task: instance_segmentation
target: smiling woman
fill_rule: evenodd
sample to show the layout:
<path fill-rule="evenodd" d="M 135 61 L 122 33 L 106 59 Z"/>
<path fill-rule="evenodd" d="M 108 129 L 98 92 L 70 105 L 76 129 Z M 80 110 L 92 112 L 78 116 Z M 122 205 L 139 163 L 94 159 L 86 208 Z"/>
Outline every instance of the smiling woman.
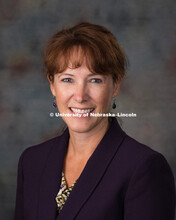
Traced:
<path fill-rule="evenodd" d="M 126 68 L 126 61 L 125 56 L 114 35 L 106 27 L 85 22 L 73 27 L 61 30 L 53 36 L 46 47 L 44 56 L 48 79 L 52 93 L 56 98 L 56 104 L 61 115 L 71 115 L 71 117 L 62 117 L 68 127 L 62 135 L 35 146 L 28 148 L 22 155 L 19 160 L 17 193 L 15 215 L 15 220 L 56 220 L 70 220 L 74 219 L 81 220 L 150 220 L 174 220 L 175 200 L 175 191 L 173 174 L 165 158 L 159 153 L 129 137 L 120 127 L 116 119 L 105 117 L 110 111 L 113 98 L 117 97 Z M 102 115 L 99 117 L 92 117 L 92 115 Z M 117 106 L 113 102 L 113 109 Z"/>
<path fill-rule="evenodd" d="M 85 63 L 83 63 L 80 67 L 76 68 L 67 68 L 64 72 L 55 74 L 54 77 L 54 81 L 50 83 L 52 93 L 56 98 L 57 105 L 60 113 L 67 113 L 65 114 L 77 113 L 82 114 L 82 117 L 75 117 L 63 118 L 68 126 L 70 132 L 79 132 L 83 133 L 88 131 L 92 134 L 96 132 L 102 127 L 107 130 L 108 122 L 107 118 L 93 117 L 89 117 L 91 113 L 108 113 L 110 110 L 110 105 L 112 98 L 116 96 L 118 92 L 119 88 L 120 82 L 114 83 L 111 75 L 102 75 L 90 72 Z M 84 117 L 84 113 L 88 113 L 87 117 Z M 77 54 L 74 55 L 77 57 Z"/>

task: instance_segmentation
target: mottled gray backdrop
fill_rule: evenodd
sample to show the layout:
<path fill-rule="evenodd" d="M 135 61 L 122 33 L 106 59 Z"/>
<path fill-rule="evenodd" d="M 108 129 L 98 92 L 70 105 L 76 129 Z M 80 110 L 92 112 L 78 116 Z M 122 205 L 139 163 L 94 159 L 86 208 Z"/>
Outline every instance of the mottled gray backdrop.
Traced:
<path fill-rule="evenodd" d="M 117 101 L 118 112 L 123 112 L 128 113 L 132 112 L 137 114 L 137 118 L 122 118 L 123 123 L 122 126 L 127 133 L 139 141 L 162 153 L 167 159 L 175 175 L 176 172 L 176 150 L 175 146 L 176 142 L 176 95 L 176 0 L 147 0 L 143 1 L 135 0 L 94 0 L 84 1 L 67 0 L 63 1 L 59 0 L 0 0 L 0 115 L 1 121 L 0 126 L 1 130 L 0 135 L 0 218 L 4 220 L 9 220 L 13 218 L 16 184 L 17 165 L 19 157 L 23 150 L 29 146 L 39 143 L 58 134 L 59 128 L 62 123 L 60 119 L 50 117 L 48 113 L 53 112 L 52 101 L 52 97 L 49 90 L 49 86 L 43 74 L 42 51 L 45 44 L 49 37 L 64 25 L 74 24 L 80 21 L 85 20 L 106 26 L 113 31 L 126 52 L 128 56 L 130 64 L 126 78 L 125 78 L 119 95 Z"/>

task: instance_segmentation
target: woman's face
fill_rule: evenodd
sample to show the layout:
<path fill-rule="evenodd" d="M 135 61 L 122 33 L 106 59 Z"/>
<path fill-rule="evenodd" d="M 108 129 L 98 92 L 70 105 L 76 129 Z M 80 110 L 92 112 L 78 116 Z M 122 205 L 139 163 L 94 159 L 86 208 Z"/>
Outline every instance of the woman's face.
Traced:
<path fill-rule="evenodd" d="M 106 123 L 108 123 L 108 117 L 94 117 L 90 116 L 90 113 L 108 113 L 110 109 L 111 99 L 116 96 L 119 90 L 120 82 L 114 84 L 111 75 L 100 75 L 91 73 L 84 63 L 81 67 L 74 69 L 67 68 L 64 72 L 60 73 L 54 75 L 54 82 L 50 84 L 51 89 L 52 93 L 56 98 L 57 106 L 60 114 L 79 114 L 79 117 L 63 117 L 63 119 L 66 123 L 70 131 L 79 132 L 79 133 L 88 132 L 93 129 L 97 128 Z"/>

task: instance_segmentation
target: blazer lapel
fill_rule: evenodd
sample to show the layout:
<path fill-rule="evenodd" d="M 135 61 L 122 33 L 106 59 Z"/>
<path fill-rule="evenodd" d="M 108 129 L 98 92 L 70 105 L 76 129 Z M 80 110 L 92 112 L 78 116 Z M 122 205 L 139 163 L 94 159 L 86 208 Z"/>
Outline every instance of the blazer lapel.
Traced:
<path fill-rule="evenodd" d="M 68 129 L 67 129 L 62 136 L 58 137 L 55 141 L 51 147 L 51 150 L 47 160 L 45 168 L 44 168 L 40 183 L 39 202 L 39 208 L 38 219 L 53 220 L 57 219 L 56 218 L 57 210 L 56 202 L 55 198 L 59 189 L 61 180 L 61 177 L 63 162 L 67 149 L 68 142 L 69 136 Z"/>
<path fill-rule="evenodd" d="M 57 220 L 67 220 L 74 219 L 84 204 L 88 199 L 93 192 L 95 188 L 100 181 L 106 171 L 106 170 L 118 149 L 123 140 L 126 135 L 122 130 L 116 120 L 117 119 L 113 119 L 111 125 L 109 129 L 106 133 L 101 141 L 92 155 L 89 159 L 85 167 L 73 189 L 71 193 L 62 210 L 56 219 Z"/>

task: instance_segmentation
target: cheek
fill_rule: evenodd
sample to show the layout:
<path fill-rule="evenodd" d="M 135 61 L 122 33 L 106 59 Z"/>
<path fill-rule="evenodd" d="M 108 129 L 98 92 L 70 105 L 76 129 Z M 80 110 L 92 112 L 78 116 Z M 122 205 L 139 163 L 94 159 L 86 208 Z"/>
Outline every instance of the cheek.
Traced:
<path fill-rule="evenodd" d="M 98 103 L 102 105 L 106 105 L 106 106 L 110 104 L 112 97 L 112 92 L 110 88 L 102 88 L 104 89 L 95 90 L 91 92 L 91 96 L 94 101 L 98 104 Z"/>
<path fill-rule="evenodd" d="M 60 89 L 62 88 L 57 88 L 56 93 L 56 99 L 58 104 L 67 102 L 71 96 L 71 94 L 68 90 Z"/>

